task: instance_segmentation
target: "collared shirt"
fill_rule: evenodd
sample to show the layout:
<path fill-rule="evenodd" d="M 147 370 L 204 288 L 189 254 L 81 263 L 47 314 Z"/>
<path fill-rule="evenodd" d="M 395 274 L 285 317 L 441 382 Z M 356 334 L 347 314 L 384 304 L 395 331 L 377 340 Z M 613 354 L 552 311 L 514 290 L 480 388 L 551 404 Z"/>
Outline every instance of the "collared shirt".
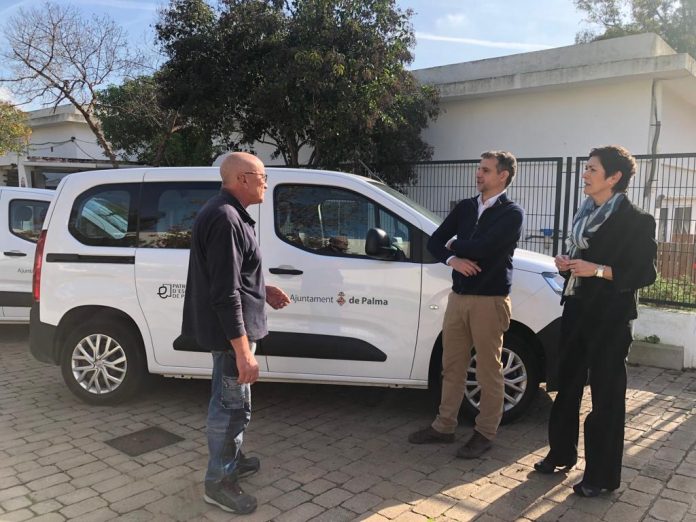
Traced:
<path fill-rule="evenodd" d="M 489 198 L 483 203 L 483 195 L 480 193 L 477 199 L 478 203 L 478 216 L 479 220 L 484 211 L 492 206 L 496 203 L 500 196 L 506 192 L 505 190 Z"/>
<path fill-rule="evenodd" d="M 183 317 L 182 334 L 194 338 L 201 348 L 213 351 L 231 349 L 230 340 L 246 335 L 250 341 L 259 340 L 267 334 L 265 307 L 265 287 L 261 264 L 261 256 L 254 229 L 255 222 L 235 197 L 222 188 L 220 194 L 212 198 L 205 204 L 196 217 L 192 231 L 191 248 Z"/>

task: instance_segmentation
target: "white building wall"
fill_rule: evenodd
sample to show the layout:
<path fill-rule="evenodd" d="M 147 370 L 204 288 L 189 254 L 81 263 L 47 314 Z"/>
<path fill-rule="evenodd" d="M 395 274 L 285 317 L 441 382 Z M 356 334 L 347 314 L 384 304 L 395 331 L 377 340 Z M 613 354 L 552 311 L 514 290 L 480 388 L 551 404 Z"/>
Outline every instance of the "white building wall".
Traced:
<path fill-rule="evenodd" d="M 688 101 L 669 86 L 669 82 L 662 82 L 661 112 L 658 116 L 661 124 L 658 146 L 658 153 L 673 153 L 696 152 L 696 105 L 692 102 Z"/>
<path fill-rule="evenodd" d="M 650 121 L 651 81 L 647 79 L 639 81 L 585 85 L 518 93 L 505 93 L 501 95 L 443 102 L 441 115 L 423 134 L 424 139 L 434 147 L 434 160 L 445 160 L 478 158 L 481 152 L 490 149 L 506 149 L 521 157 L 571 156 L 586 155 L 592 147 L 615 143 L 624 145 L 635 154 L 648 153 Z"/>
<path fill-rule="evenodd" d="M 42 126 L 33 129 L 29 149 L 29 156 L 74 159 L 94 159 L 103 160 L 108 159 L 101 148 L 96 142 L 96 138 L 87 125 L 78 123 L 64 122 L 60 125 Z M 71 141 L 74 136 L 75 140 Z"/>

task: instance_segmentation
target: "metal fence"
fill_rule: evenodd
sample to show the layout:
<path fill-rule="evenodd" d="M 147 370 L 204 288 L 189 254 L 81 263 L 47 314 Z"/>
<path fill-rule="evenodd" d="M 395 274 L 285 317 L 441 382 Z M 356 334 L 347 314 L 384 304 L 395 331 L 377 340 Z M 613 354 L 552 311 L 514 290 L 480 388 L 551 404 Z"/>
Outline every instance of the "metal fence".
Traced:
<path fill-rule="evenodd" d="M 508 196 L 527 210 L 524 232 L 519 247 L 556 256 L 563 235 L 562 222 L 562 204 L 563 158 L 557 158 L 526 158 L 518 159 L 518 169 L 514 181 L 508 189 Z M 417 183 L 401 188 L 414 200 L 444 218 L 459 201 L 477 194 L 475 180 L 475 174 L 479 159 L 445 162 L 441 161 L 415 164 Z"/>
<path fill-rule="evenodd" d="M 655 284 L 641 292 L 642 301 L 666 306 L 696 308 L 696 153 L 635 156 L 639 167 L 628 189 L 628 199 L 654 216 L 657 224 L 658 256 L 658 279 Z M 524 234 L 519 247 L 550 255 L 565 251 L 565 243 L 573 216 L 583 198 L 581 177 L 587 158 L 583 157 L 518 158 L 518 170 L 514 181 L 508 190 L 510 198 L 522 205 L 527 210 Z M 476 195 L 475 172 L 479 160 L 425 162 L 416 164 L 417 182 L 401 188 L 415 201 L 444 217 L 459 200 Z"/>

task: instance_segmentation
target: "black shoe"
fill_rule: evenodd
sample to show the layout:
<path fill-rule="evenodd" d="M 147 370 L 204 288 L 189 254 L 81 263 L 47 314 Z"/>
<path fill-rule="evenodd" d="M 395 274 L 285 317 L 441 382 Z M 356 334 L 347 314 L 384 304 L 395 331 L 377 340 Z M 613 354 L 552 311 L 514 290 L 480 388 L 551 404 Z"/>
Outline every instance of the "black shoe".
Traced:
<path fill-rule="evenodd" d="M 569 471 L 574 466 L 576 462 L 569 464 L 554 464 L 546 458 L 534 464 L 534 469 L 538 472 L 545 474 L 553 474 L 556 470 L 558 467 L 560 472 L 565 472 Z"/>
<path fill-rule="evenodd" d="M 573 489 L 576 494 L 580 496 L 589 498 L 598 496 L 602 492 L 602 488 L 591 486 L 581 481 L 573 486 Z"/>
<path fill-rule="evenodd" d="M 205 482 L 205 489 L 204 500 L 208 503 L 215 505 L 228 512 L 239 514 L 248 514 L 254 512 L 257 507 L 257 502 L 256 498 L 243 492 L 236 477 L 232 478 L 226 478 L 219 482 Z"/>
<path fill-rule="evenodd" d="M 255 457 L 246 457 L 240 450 L 236 471 L 238 477 L 241 478 L 251 475 L 257 472 L 260 468 L 260 462 L 259 458 Z"/>
<path fill-rule="evenodd" d="M 409 434 L 408 441 L 413 444 L 442 443 L 452 443 L 455 439 L 455 433 L 442 433 L 429 426 L 428 427 Z"/>
<path fill-rule="evenodd" d="M 456 454 L 457 458 L 471 459 L 478 458 L 492 447 L 492 442 L 484 436 L 479 433 L 478 431 L 474 430 L 473 434 L 469 440 L 462 446 L 458 450 Z"/>

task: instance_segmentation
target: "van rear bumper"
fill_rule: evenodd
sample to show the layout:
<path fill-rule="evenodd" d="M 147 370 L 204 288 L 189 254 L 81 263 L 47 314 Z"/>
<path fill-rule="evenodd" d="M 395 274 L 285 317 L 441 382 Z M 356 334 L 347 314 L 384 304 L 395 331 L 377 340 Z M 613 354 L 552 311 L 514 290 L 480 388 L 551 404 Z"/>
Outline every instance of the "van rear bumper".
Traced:
<path fill-rule="evenodd" d="M 42 362 L 57 365 L 59 364 L 55 344 L 57 327 L 40 321 L 39 303 L 34 302 L 31 307 L 30 314 L 30 323 L 29 340 L 30 350 L 34 358 Z"/>

